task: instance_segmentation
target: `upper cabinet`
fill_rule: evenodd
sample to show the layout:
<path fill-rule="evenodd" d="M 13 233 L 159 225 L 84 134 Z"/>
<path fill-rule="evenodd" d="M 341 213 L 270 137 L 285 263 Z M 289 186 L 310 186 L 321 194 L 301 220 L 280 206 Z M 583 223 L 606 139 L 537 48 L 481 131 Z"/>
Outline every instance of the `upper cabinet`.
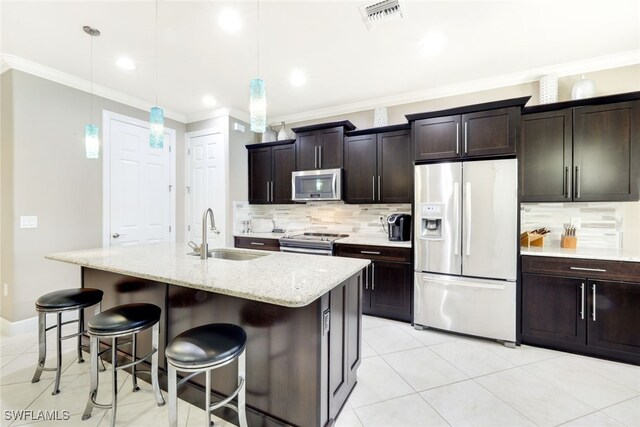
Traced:
<path fill-rule="evenodd" d="M 434 112 L 416 114 L 406 116 L 408 120 L 412 122 L 412 136 L 414 144 L 414 160 L 421 161 L 456 160 L 469 158 L 494 157 L 516 155 L 516 139 L 521 107 L 526 103 L 529 97 L 525 97 Z"/>
<path fill-rule="evenodd" d="M 330 169 L 343 167 L 343 143 L 345 130 L 352 130 L 356 127 L 349 121 L 342 121 L 295 128 L 291 130 L 295 132 L 297 141 L 297 170 Z"/>
<path fill-rule="evenodd" d="M 411 203 L 412 197 L 412 163 L 410 145 L 410 132 L 408 124 L 346 133 L 344 151 L 345 187 L 345 203 Z"/>
<path fill-rule="evenodd" d="M 548 111 L 553 106 L 540 106 L 528 108 L 523 111 L 518 153 L 520 161 L 520 185 L 522 201 L 530 202 L 579 201 L 627 201 L 639 199 L 640 164 L 640 100 L 614 101 L 628 98 L 640 98 L 640 93 L 629 94 L 581 100 L 579 104 L 590 101 L 596 105 L 576 105 L 575 107 Z M 555 104 L 565 107 L 574 103 Z"/>
<path fill-rule="evenodd" d="M 248 198 L 250 204 L 262 204 L 273 203 L 277 204 L 292 203 L 291 173 L 295 170 L 295 147 L 294 140 L 276 142 L 275 143 L 257 144 L 247 145 L 248 153 L 248 167 L 249 171 L 248 184 Z"/>

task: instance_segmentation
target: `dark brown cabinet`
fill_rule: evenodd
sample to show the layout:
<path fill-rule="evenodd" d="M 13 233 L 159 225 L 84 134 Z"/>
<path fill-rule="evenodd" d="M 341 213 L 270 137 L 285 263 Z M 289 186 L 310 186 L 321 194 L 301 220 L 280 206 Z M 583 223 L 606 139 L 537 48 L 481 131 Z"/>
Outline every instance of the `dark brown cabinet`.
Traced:
<path fill-rule="evenodd" d="M 410 134 L 409 129 L 372 134 L 361 134 L 346 137 L 344 150 L 345 188 L 345 195 L 344 199 L 346 203 L 411 203 L 413 190 L 412 181 L 412 164 L 410 146 Z"/>
<path fill-rule="evenodd" d="M 640 364 L 640 283 L 635 282 L 640 275 L 640 263 L 524 256 L 522 260 L 522 333 L 521 338 L 523 343 L 543 346 Z"/>
<path fill-rule="evenodd" d="M 527 114 L 523 114 L 518 153 L 520 160 L 520 183 L 522 202 L 566 201 L 627 201 L 640 199 L 640 100 L 570 108 Z M 540 109 L 533 107 L 531 112 Z"/>
<path fill-rule="evenodd" d="M 271 251 L 279 251 L 280 247 L 278 239 L 274 238 L 273 239 L 265 238 L 244 237 L 234 236 L 234 246 L 237 248 L 255 249 Z"/>
<path fill-rule="evenodd" d="M 485 111 L 471 112 L 463 114 L 428 118 L 414 121 L 412 127 L 415 153 L 414 157 L 416 161 L 455 159 L 477 157 L 491 157 L 509 155 L 514 155 L 516 151 L 516 136 L 520 107 L 509 107 Z"/>
<path fill-rule="evenodd" d="M 295 169 L 295 146 L 292 140 L 287 142 L 264 144 L 253 144 L 247 146 L 248 152 L 249 183 L 248 194 L 249 203 L 258 204 L 275 203 L 279 204 L 292 203 L 291 174 Z"/>
<path fill-rule="evenodd" d="M 330 169 L 343 167 L 343 142 L 345 130 L 352 130 L 356 127 L 348 121 L 338 122 L 294 128 L 292 130 L 296 133 L 297 159 L 297 170 Z"/>
<path fill-rule="evenodd" d="M 413 276 L 410 262 L 411 250 L 407 248 L 338 244 L 336 254 L 340 256 L 371 259 L 372 264 L 365 269 L 364 286 L 362 294 L 362 313 L 370 315 L 411 322 L 412 318 Z"/>

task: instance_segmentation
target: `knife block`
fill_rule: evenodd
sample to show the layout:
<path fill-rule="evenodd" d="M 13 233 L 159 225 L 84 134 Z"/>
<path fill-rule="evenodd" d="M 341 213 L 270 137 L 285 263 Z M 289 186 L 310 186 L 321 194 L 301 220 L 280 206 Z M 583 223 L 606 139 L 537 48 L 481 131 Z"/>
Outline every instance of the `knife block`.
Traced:
<path fill-rule="evenodd" d="M 536 233 L 527 232 L 523 232 L 520 236 L 520 245 L 526 247 L 532 247 L 530 246 L 539 247 L 544 247 L 544 236 Z"/>
<path fill-rule="evenodd" d="M 577 245 L 577 237 L 573 236 L 561 236 L 561 248 L 575 249 Z"/>

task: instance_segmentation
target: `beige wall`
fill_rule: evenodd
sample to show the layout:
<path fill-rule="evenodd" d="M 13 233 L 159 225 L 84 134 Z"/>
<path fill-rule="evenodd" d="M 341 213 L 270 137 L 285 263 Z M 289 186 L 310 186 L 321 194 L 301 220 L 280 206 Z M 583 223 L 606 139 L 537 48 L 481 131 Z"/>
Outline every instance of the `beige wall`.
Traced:
<path fill-rule="evenodd" d="M 88 123 L 90 99 L 88 93 L 15 70 L 2 73 L 3 97 L 1 102 L 10 104 L 10 114 L 3 107 L 2 126 L 2 206 L 3 212 L 2 225 L 3 245 L 1 281 L 8 284 L 10 294 L 2 299 L 2 317 L 13 322 L 35 316 L 34 301 L 40 295 L 55 290 L 80 285 L 79 267 L 44 259 L 45 254 L 102 246 L 102 160 L 86 160 L 84 149 L 84 126 Z M 183 147 L 185 124 L 166 119 L 166 126 L 176 130 L 177 145 L 176 149 L 177 205 L 176 227 L 178 240 L 183 239 L 184 208 L 184 152 Z M 99 97 L 94 97 L 94 122 L 102 130 L 102 110 L 107 110 L 142 120 L 148 120 L 148 112 Z M 19 229 L 20 215 L 37 215 L 38 229 Z"/>

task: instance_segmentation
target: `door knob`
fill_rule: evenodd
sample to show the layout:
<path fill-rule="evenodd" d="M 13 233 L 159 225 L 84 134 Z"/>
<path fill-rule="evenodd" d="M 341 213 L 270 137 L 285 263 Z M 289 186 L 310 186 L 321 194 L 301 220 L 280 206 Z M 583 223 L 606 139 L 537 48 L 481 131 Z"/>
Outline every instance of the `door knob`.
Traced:
<path fill-rule="evenodd" d="M 112 237 L 115 239 L 118 239 L 116 238 L 120 237 L 120 234 L 119 233 L 115 233 L 111 235 L 113 236 Z"/>

